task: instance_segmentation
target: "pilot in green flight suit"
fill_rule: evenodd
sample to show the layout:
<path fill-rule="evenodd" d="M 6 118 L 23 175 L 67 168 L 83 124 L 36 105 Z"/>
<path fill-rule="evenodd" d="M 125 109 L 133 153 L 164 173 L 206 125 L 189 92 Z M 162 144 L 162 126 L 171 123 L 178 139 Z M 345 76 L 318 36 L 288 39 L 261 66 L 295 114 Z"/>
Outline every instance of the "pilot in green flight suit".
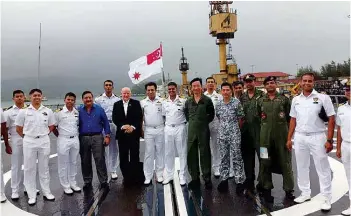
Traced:
<path fill-rule="evenodd" d="M 184 110 L 187 122 L 188 122 L 188 149 L 187 160 L 188 170 L 191 176 L 192 180 L 188 185 L 191 189 L 200 185 L 200 181 L 199 177 L 200 173 L 199 166 L 199 157 L 198 153 L 200 150 L 200 162 L 202 174 L 203 178 L 205 182 L 205 186 L 208 190 L 212 188 L 211 177 L 211 160 L 210 141 L 210 137 L 209 124 L 214 118 L 215 113 L 214 106 L 211 99 L 202 93 L 202 80 L 199 78 L 194 78 L 190 83 L 193 96 L 187 99 Z"/>
<path fill-rule="evenodd" d="M 257 100 L 264 95 L 263 91 L 259 90 L 255 87 L 255 83 L 256 77 L 252 74 L 248 74 L 243 78 L 247 91 L 242 94 L 240 98 L 244 111 L 245 115 L 245 120 L 242 129 L 242 145 L 241 143 L 242 156 L 244 163 L 246 179 L 244 184 L 246 189 L 252 193 L 254 193 L 255 169 L 255 151 L 259 159 L 259 147 L 260 125 L 260 117 L 257 111 Z M 257 189 L 261 191 L 261 186 L 257 184 Z M 261 175 L 258 175 L 258 182 Z"/>
<path fill-rule="evenodd" d="M 272 173 L 282 174 L 283 178 L 283 188 L 286 193 L 286 198 L 290 199 L 294 199 L 293 191 L 294 187 L 294 183 L 291 159 L 291 152 L 286 147 L 288 131 L 290 107 L 290 102 L 288 98 L 280 94 L 276 90 L 277 87 L 276 82 L 276 77 L 272 76 L 268 76 L 263 83 L 267 91 L 266 95 L 257 100 L 257 108 L 261 118 L 260 145 L 260 179 L 263 190 L 263 197 L 268 202 L 273 202 L 273 198 L 271 195 L 271 189 L 273 189 L 272 177 Z"/>

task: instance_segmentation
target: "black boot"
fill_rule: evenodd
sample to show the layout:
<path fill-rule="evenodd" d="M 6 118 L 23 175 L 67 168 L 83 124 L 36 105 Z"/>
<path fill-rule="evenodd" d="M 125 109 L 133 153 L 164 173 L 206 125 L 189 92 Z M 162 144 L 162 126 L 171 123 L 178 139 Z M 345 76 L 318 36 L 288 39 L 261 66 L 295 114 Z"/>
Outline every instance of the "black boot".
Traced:
<path fill-rule="evenodd" d="M 236 194 L 240 196 L 242 196 L 244 194 L 245 188 L 244 184 L 240 183 L 239 183 L 237 184 L 236 185 Z"/>
<path fill-rule="evenodd" d="M 224 192 L 228 191 L 228 180 L 224 180 L 222 181 L 221 181 L 217 188 L 219 192 Z"/>
<path fill-rule="evenodd" d="M 205 188 L 208 189 L 212 189 L 212 184 L 211 180 L 206 180 L 205 183 Z"/>
<path fill-rule="evenodd" d="M 285 195 L 286 199 L 293 200 L 295 199 L 295 197 L 293 193 L 295 192 L 292 190 L 288 191 L 285 191 L 286 197 Z"/>

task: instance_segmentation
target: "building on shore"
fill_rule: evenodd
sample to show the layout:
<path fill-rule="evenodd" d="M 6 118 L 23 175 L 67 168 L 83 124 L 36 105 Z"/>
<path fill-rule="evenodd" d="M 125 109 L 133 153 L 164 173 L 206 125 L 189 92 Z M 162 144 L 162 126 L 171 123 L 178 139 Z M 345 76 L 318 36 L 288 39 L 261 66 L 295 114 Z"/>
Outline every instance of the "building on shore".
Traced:
<path fill-rule="evenodd" d="M 259 72 L 249 73 L 252 74 L 256 77 L 256 81 L 255 81 L 257 89 L 262 89 L 264 88 L 263 83 L 264 79 L 269 76 L 273 76 L 277 77 L 277 81 L 278 87 L 280 90 L 281 91 L 285 90 L 289 90 L 295 86 L 299 81 L 296 77 L 290 74 L 278 71 L 274 72 Z M 244 80 L 242 79 L 248 74 L 245 74 L 240 77 L 240 80 Z"/>

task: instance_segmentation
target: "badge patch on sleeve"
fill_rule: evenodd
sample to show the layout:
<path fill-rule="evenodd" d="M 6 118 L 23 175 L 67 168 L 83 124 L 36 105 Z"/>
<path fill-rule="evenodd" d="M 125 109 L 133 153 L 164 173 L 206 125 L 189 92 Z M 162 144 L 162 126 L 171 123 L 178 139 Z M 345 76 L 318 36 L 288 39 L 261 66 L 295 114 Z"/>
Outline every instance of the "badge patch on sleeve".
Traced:
<path fill-rule="evenodd" d="M 284 112 L 280 112 L 279 114 L 280 118 L 284 118 L 285 117 L 285 113 Z"/>
<path fill-rule="evenodd" d="M 264 159 L 268 159 L 268 149 L 265 147 L 260 147 L 260 158 Z"/>

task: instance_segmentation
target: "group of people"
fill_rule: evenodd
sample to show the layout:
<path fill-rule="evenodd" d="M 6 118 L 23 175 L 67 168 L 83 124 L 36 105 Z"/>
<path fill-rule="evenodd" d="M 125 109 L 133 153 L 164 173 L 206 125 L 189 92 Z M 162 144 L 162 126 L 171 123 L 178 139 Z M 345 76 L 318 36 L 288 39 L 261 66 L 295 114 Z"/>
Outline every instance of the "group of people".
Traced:
<path fill-rule="evenodd" d="M 217 190 L 224 192 L 228 190 L 228 179 L 233 177 L 236 184 L 236 191 L 239 195 L 245 192 L 260 193 L 267 202 L 272 202 L 272 173 L 283 174 L 283 188 L 286 193 L 286 197 L 300 203 L 310 200 L 311 193 L 309 176 L 310 152 L 312 154 L 319 179 L 321 192 L 325 198 L 321 206 L 322 210 L 331 210 L 331 172 L 327 154 L 332 150 L 335 121 L 335 111 L 329 96 L 317 92 L 313 89 L 314 75 L 308 72 L 301 77 L 302 93 L 290 100 L 276 91 L 277 85 L 276 77 L 270 76 L 263 81 L 267 94 L 255 88 L 255 76 L 251 74 L 244 76 L 243 82 L 225 83 L 221 84 L 220 93 L 216 92 L 217 83 L 213 77 L 207 77 L 205 93 L 201 78 L 194 78 L 190 83 L 192 96 L 186 99 L 178 95 L 178 85 L 173 82 L 168 83 L 168 98 L 163 98 L 156 96 L 157 86 L 153 81 L 144 85 L 147 97 L 140 101 L 131 98 L 131 91 L 127 86 L 121 89 L 121 99 L 113 93 L 113 81 L 107 79 L 104 83 L 104 93 L 95 98 L 89 90 L 82 93 L 83 106 L 75 107 L 76 95 L 70 92 L 65 95 L 65 106 L 55 113 L 41 104 L 42 94 L 40 89 L 30 90 L 31 103 L 27 108 L 24 103 L 24 93 L 20 89 L 13 92 L 14 104 L 1 119 L 3 136 L 7 153 L 11 155 L 11 177 L 12 199 L 18 199 L 21 179 L 21 164 L 24 163 L 24 186 L 27 191 L 30 205 L 36 204 L 36 159 L 39 163 L 39 179 L 44 198 L 54 200 L 49 187 L 50 177 L 48 164 L 50 149 L 50 131 L 57 137 L 58 171 L 59 179 L 65 194 L 81 191 L 76 182 L 78 152 L 81 158 L 81 166 L 85 189 L 92 188 L 92 155 L 95 161 L 97 173 L 101 188 L 108 188 L 109 179 L 118 179 L 117 170 L 119 166 L 123 176 L 123 183 L 128 187 L 142 182 L 146 185 L 150 184 L 154 175 L 158 183 L 167 184 L 173 180 L 175 171 L 175 155 L 179 156 L 179 176 L 180 184 L 193 188 L 200 186 L 200 167 L 206 189 L 212 189 L 211 173 L 220 180 Z M 350 160 L 349 89 L 349 85 L 345 92 L 349 103 L 339 108 L 337 120 L 338 130 L 337 156 L 343 158 L 348 179 L 350 180 L 350 171 L 346 165 Z M 294 179 L 291 158 L 293 136 L 296 159 L 298 186 L 302 192 L 298 199 L 294 197 Z M 145 152 L 143 164 L 139 162 L 140 138 L 144 138 Z M 259 164 L 258 183 L 255 188 L 255 155 L 258 155 Z M 321 110 L 324 110 L 327 120 L 319 118 Z M 1 192 L 1 201 L 6 200 L 2 183 Z M 328 132 L 326 136 L 324 121 L 328 121 Z M 9 144 L 6 128 L 11 137 L 11 145 Z M 350 208 L 343 213 L 350 215 Z"/>

